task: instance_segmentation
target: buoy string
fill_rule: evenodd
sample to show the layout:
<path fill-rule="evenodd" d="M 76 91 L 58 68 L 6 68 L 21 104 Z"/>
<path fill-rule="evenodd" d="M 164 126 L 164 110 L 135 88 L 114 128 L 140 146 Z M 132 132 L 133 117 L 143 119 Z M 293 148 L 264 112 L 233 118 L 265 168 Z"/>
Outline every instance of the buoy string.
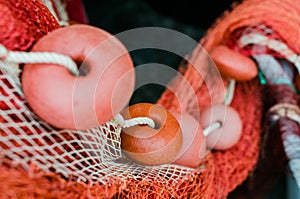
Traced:
<path fill-rule="evenodd" d="M 223 103 L 224 105 L 228 106 L 232 101 L 234 97 L 234 93 L 236 84 L 236 80 L 232 79 L 231 79 L 228 84 L 226 94 L 225 99 Z M 222 127 L 222 123 L 218 121 L 211 124 L 205 128 L 203 130 L 203 134 L 205 137 L 207 136 L 216 130 Z"/>
<path fill-rule="evenodd" d="M 127 128 L 138 125 L 147 125 L 152 128 L 155 128 L 155 124 L 154 120 L 148 117 L 138 117 L 126 120 L 125 120 L 121 114 L 117 114 L 114 119 L 122 128 Z"/>
<path fill-rule="evenodd" d="M 231 79 L 228 84 L 227 90 L 226 92 L 226 96 L 224 101 L 224 105 L 229 105 L 232 101 L 234 97 L 234 95 L 236 80 L 232 79 Z"/>
<path fill-rule="evenodd" d="M 215 122 L 211 124 L 207 127 L 203 129 L 203 135 L 206 137 L 213 132 L 218 129 L 222 126 L 222 123 L 220 122 Z"/>
<path fill-rule="evenodd" d="M 11 51 L 7 50 L 4 46 L 0 44 L 0 60 L 4 60 L 8 62 L 18 63 L 18 64 L 22 63 L 29 64 L 56 64 L 64 67 L 70 71 L 73 75 L 78 76 L 79 72 L 76 64 L 69 56 L 62 54 L 61 54 L 54 52 L 21 52 Z"/>

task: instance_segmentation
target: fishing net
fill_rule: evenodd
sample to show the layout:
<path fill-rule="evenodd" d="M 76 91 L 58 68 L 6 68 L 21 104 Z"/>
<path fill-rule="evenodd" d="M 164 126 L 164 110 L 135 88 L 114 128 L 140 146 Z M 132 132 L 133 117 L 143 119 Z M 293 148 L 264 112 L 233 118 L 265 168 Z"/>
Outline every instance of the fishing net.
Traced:
<path fill-rule="evenodd" d="M 1 159 L 0 172 L 0 198 L 137 198 L 225 198 L 247 179 L 249 175 L 258 173 L 256 169 L 260 158 L 262 130 L 263 106 L 262 87 L 258 78 L 245 82 L 238 82 L 235 88 L 234 97 L 230 105 L 237 110 L 243 122 L 243 130 L 241 139 L 235 146 L 225 151 L 211 151 L 197 168 L 189 168 L 170 164 L 158 166 L 139 166 L 127 159 L 122 153 L 120 146 L 120 127 L 114 120 L 96 128 L 85 131 L 58 130 L 41 121 L 30 109 L 24 98 L 21 88 L 20 75 L 14 70 L 7 70 L 7 66 L 12 64 L 0 61 L 1 66 L 0 79 L 0 121 L 0 155 Z M 250 52 L 244 48 L 238 48 L 238 30 L 250 27 L 263 33 L 268 37 L 267 28 L 256 28 L 262 25 L 275 31 L 278 38 L 295 52 L 299 52 L 298 27 L 300 20 L 300 7 L 295 1 L 287 0 L 283 1 L 275 0 L 248 0 L 235 5 L 216 21 L 199 43 L 209 52 L 215 45 L 224 44 L 245 54 Z M 60 27 L 59 21 L 65 20 L 64 15 L 54 16 L 56 1 L 18 0 L 0 0 L 0 12 L 3 16 L 0 21 L 0 42 L 8 49 L 16 51 L 29 51 L 36 41 L 48 33 Z M 179 109 L 179 106 L 192 115 L 197 116 L 195 107 L 202 109 L 218 102 L 218 93 L 210 94 L 207 85 L 189 62 L 183 62 L 178 69 L 192 87 L 198 100 L 180 99 L 190 96 L 180 78 L 175 77 L 170 84 L 170 88 L 165 91 L 157 102 L 168 109 Z M 203 51 L 200 46 L 195 48 L 188 59 L 198 62 L 203 62 Z M 271 145 L 281 151 L 281 142 L 275 139 Z M 266 179 L 273 179 L 273 175 L 268 175 Z M 52 12 L 49 2 L 53 5 Z M 179 101 L 186 102 L 179 105 Z M 284 157 L 280 164 L 284 164 Z M 281 167 L 276 171 L 282 171 Z"/>

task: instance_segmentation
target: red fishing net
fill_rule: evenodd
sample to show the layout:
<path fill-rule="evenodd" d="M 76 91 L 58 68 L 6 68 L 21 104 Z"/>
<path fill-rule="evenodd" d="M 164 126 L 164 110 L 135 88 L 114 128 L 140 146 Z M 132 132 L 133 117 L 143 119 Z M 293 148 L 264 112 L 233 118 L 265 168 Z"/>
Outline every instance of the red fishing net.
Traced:
<path fill-rule="evenodd" d="M 262 88 L 257 78 L 250 81 L 236 84 L 233 100 L 230 105 L 237 110 L 243 122 L 243 129 L 242 136 L 237 145 L 225 151 L 212 151 L 197 168 L 193 169 L 172 165 L 167 165 L 141 168 L 123 159 L 120 148 L 119 130 L 113 120 L 105 125 L 89 131 L 89 133 L 77 131 L 59 131 L 38 120 L 28 107 L 18 84 L 18 77 L 2 69 L 0 75 L 0 114 L 1 125 L 0 150 L 1 163 L 0 168 L 0 198 L 7 198 L 138 198 L 225 198 L 240 185 L 251 175 L 263 175 L 262 167 L 255 171 L 259 159 L 259 155 L 263 148 L 261 143 L 263 107 Z M 276 31 L 276 37 L 290 47 L 293 52 L 299 52 L 298 40 L 300 17 L 300 5 L 290 0 L 281 1 L 277 0 L 247 0 L 235 6 L 218 19 L 199 43 L 209 52 L 214 46 L 225 44 L 243 53 L 248 52 L 244 49 L 237 49 L 238 30 L 250 27 L 257 27 L 262 24 Z M 27 51 L 44 35 L 60 27 L 56 19 L 42 1 L 36 0 L 0 0 L 0 12 L 2 16 L 0 20 L 0 42 L 9 50 Z M 192 115 L 196 116 L 195 107 L 202 109 L 218 102 L 220 94 L 216 92 L 212 94 L 208 92 L 207 84 L 197 72 L 190 62 L 183 62 L 179 70 L 189 82 L 196 94 L 198 100 L 179 99 L 189 96 L 181 79 L 175 77 L 170 85 L 173 91 L 167 90 L 163 93 L 158 103 L 168 109 L 179 109 L 178 101 L 185 101 L 180 106 Z M 199 63 L 203 61 L 203 50 L 197 46 L 189 59 Z M 280 142 L 272 141 L 276 148 L 282 152 Z M 268 180 L 275 176 L 267 175 Z M 278 174 L 283 170 L 279 167 Z M 269 144 L 262 145 L 269 148 Z M 224 79 L 226 85 L 228 80 Z"/>

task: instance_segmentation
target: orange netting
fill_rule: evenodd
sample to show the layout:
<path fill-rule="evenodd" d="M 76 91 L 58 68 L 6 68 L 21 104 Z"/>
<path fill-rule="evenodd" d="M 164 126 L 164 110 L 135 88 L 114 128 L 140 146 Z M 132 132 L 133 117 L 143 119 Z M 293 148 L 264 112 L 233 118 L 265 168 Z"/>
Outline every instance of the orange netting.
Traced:
<path fill-rule="evenodd" d="M 254 169 L 258 161 L 260 148 L 262 110 L 262 91 L 258 79 L 243 83 L 237 83 L 234 98 L 231 104 L 239 113 L 243 121 L 243 134 L 238 144 L 229 150 L 223 151 L 214 151 L 208 155 L 199 168 L 190 173 L 189 177 L 170 185 L 155 180 L 129 179 L 125 183 L 114 179 L 113 183 L 102 184 L 100 183 L 91 185 L 73 181 L 55 173 L 47 173 L 42 171 L 34 165 L 30 165 L 26 168 L 13 164 L 12 160 L 2 158 L 0 168 L 0 198 L 7 198 L 112 198 L 226 198 L 230 192 L 243 183 Z M 220 43 L 226 44 L 230 43 L 232 33 L 239 28 L 264 24 L 276 31 L 281 39 L 292 49 L 296 52 L 300 51 L 298 36 L 300 19 L 300 2 L 292 0 L 281 1 L 277 0 L 246 0 L 241 3 L 233 6 L 232 10 L 224 13 L 208 31 L 206 35 L 199 43 L 208 51 Z M 0 12 L 3 16 L 0 20 L 0 42 L 9 49 L 16 50 L 28 51 L 37 40 L 49 32 L 59 28 L 57 21 L 39 0 L 0 0 Z M 212 102 L 205 85 L 201 80 L 201 76 L 197 75 L 194 68 L 187 63 L 183 63 L 180 67 L 181 71 L 192 86 L 201 104 L 194 104 L 194 101 L 185 100 L 184 109 L 192 114 L 195 106 L 199 106 L 200 110 L 219 100 L 216 93 Z M 166 90 L 157 102 L 169 109 L 175 109 L 179 106 L 173 92 Z M 181 81 L 174 77 L 172 84 L 174 91 L 185 93 Z M 200 50 L 197 48 L 192 52 L 191 59 L 202 61 Z"/>

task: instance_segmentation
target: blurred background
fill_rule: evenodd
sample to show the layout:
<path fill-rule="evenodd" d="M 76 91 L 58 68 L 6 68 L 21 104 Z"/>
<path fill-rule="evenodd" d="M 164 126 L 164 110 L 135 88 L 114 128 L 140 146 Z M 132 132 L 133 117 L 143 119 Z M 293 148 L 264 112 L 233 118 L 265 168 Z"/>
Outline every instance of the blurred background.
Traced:
<path fill-rule="evenodd" d="M 199 4 L 199 1 L 188 0 L 181 3 L 174 3 L 174 1 L 168 0 L 163 1 L 155 0 L 113 0 L 107 1 L 83 0 L 88 18 L 90 24 L 104 29 L 113 34 L 121 33 L 121 32 L 135 28 L 144 27 L 159 27 L 168 28 L 182 33 L 189 36 L 196 41 L 199 41 L 207 29 L 219 15 L 223 10 L 229 8 L 232 2 L 233 1 L 227 0 L 219 1 L 215 0 Z M 172 53 L 156 49 L 144 49 L 130 52 L 134 62 L 135 66 L 150 63 L 157 63 L 164 64 L 176 69 L 183 58 Z M 147 102 L 152 103 L 156 102 L 165 88 L 159 85 L 149 84 L 141 87 L 136 90 L 132 97 L 130 104 L 141 102 Z M 194 47 L 192 46 L 185 52 L 187 54 L 192 51 Z"/>
<path fill-rule="evenodd" d="M 181 2 L 177 2 L 169 0 L 109 0 L 103 1 L 87 0 L 83 0 L 83 2 L 90 25 L 99 27 L 113 34 L 117 34 L 130 29 L 141 27 L 160 27 L 167 28 L 178 31 L 189 36 L 198 42 L 202 38 L 206 31 L 225 10 L 231 9 L 231 5 L 239 2 L 231 0 L 214 0 L 206 1 L 186 0 Z M 167 65 L 177 70 L 179 64 L 183 58 L 168 52 L 154 49 L 144 49 L 130 52 L 133 59 L 135 66 L 148 63 L 158 63 Z M 299 198 L 295 195 L 299 194 L 298 189 L 295 189 L 295 184 L 288 174 L 280 177 L 280 179 L 270 191 L 266 194 L 265 199 Z M 155 103 L 165 88 L 159 85 L 154 84 L 150 84 L 141 87 L 136 90 L 133 95 L 130 104 L 134 104 L 140 102 L 146 102 Z M 235 198 L 234 192 L 228 198 Z M 247 196 L 245 192 L 245 198 L 256 198 Z M 193 50 L 192 46 L 186 53 Z M 250 195 L 255 196 L 255 192 Z"/>

